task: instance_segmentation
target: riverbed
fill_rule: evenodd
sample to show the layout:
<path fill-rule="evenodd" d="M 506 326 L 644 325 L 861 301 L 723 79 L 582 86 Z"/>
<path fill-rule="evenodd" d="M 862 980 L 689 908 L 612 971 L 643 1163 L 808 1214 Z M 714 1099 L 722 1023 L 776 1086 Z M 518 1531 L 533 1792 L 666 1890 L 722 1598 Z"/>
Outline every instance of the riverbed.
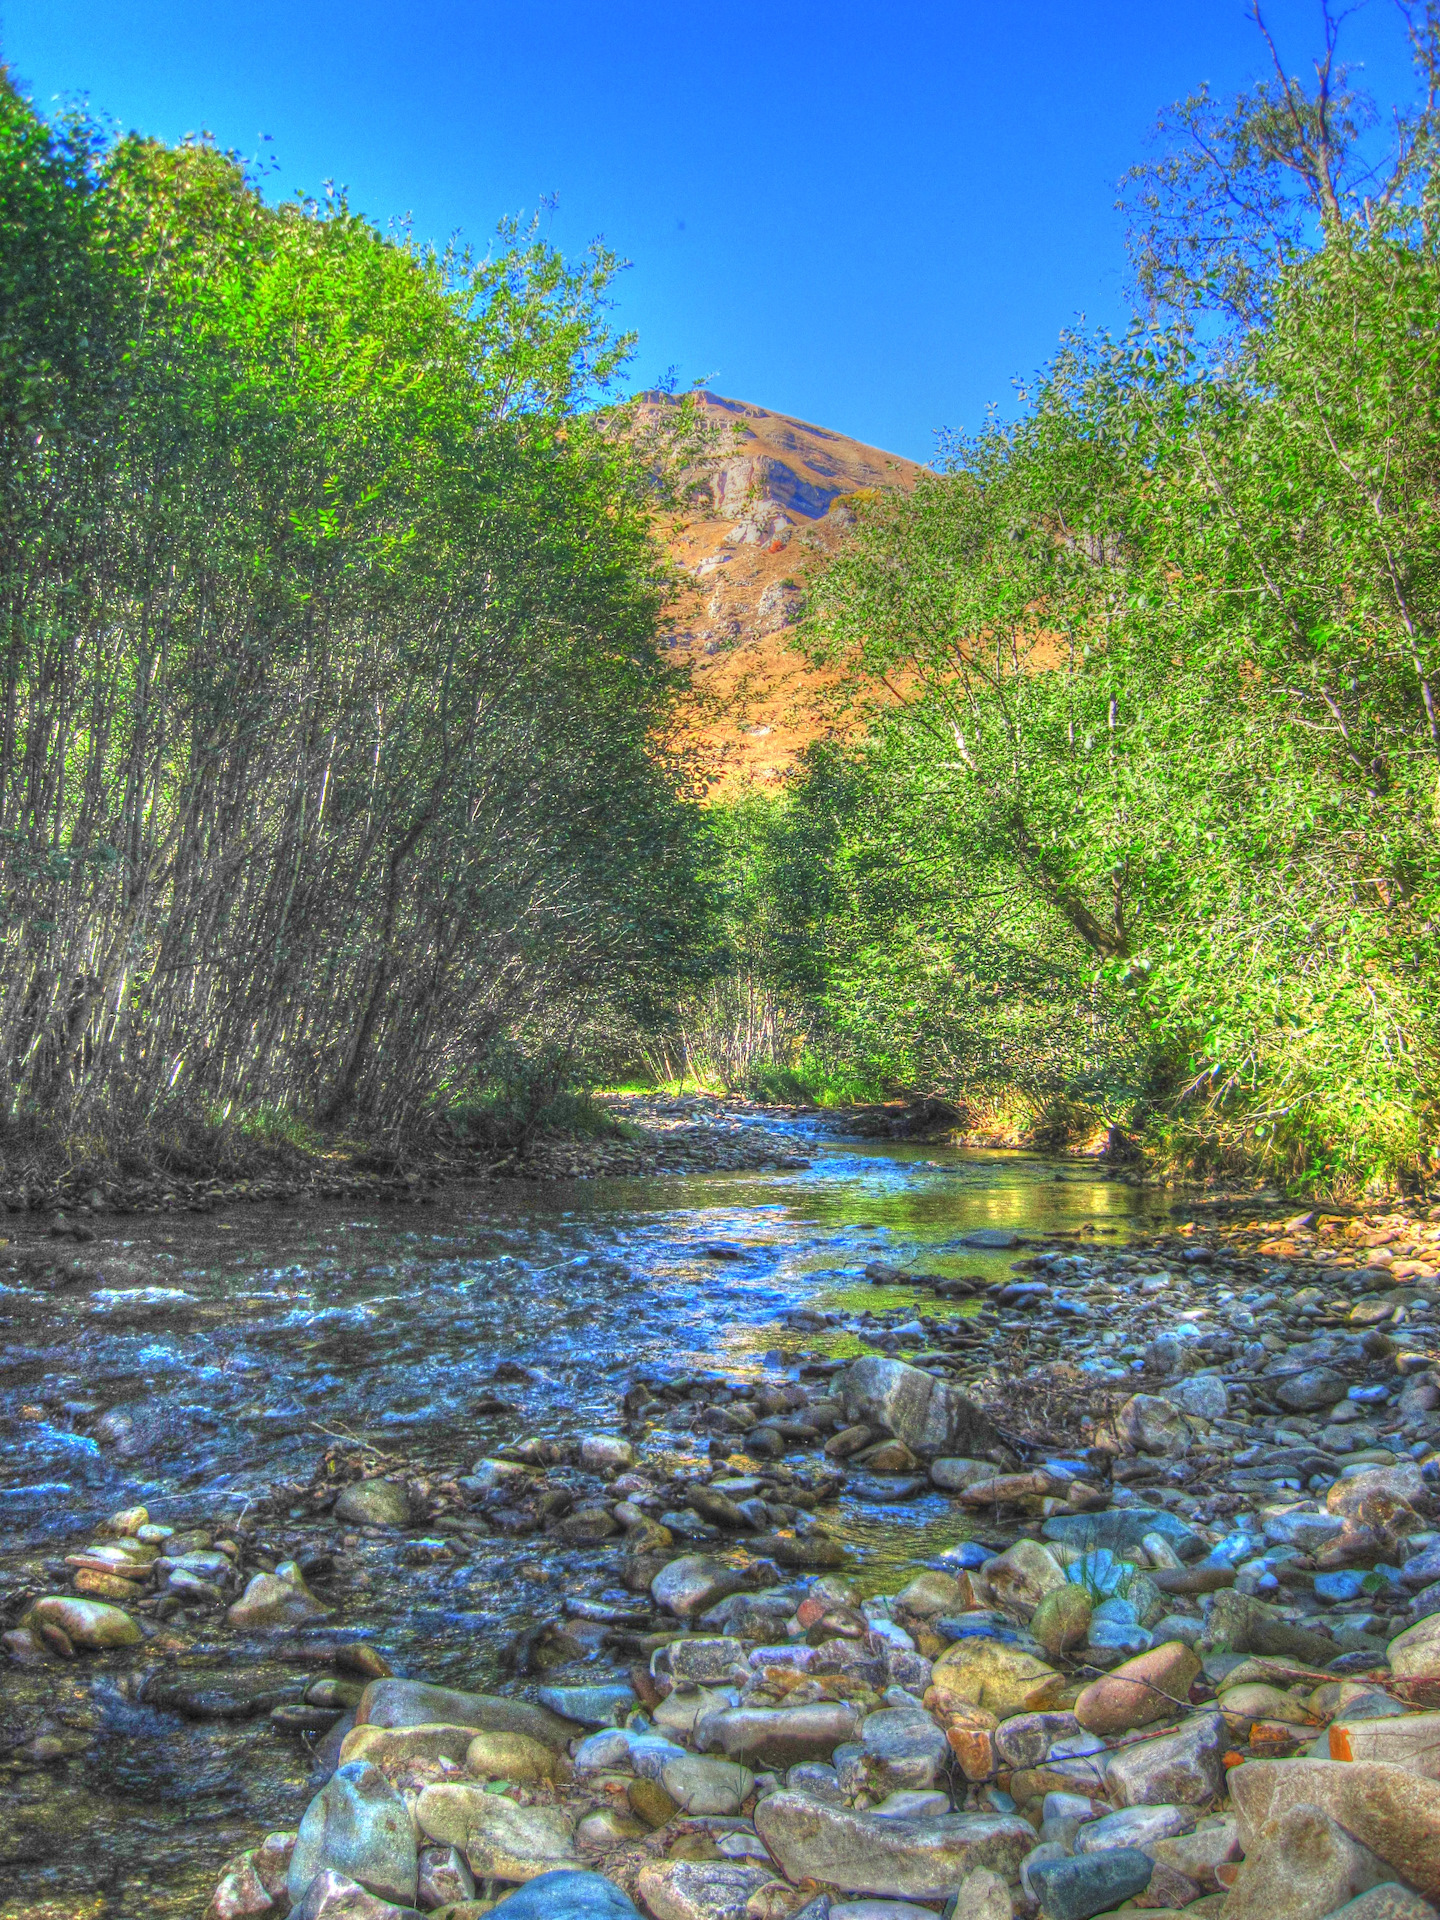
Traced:
<path fill-rule="evenodd" d="M 1015 1153 L 840 1141 L 814 1120 L 754 1121 L 809 1164 L 769 1173 L 458 1186 L 419 1204 L 362 1210 L 340 1204 L 241 1206 L 198 1217 L 95 1218 L 83 1244 L 12 1228 L 0 1279 L 0 1506 L 5 1534 L 0 1574 L 8 1624 L 29 1596 L 64 1583 L 65 1557 L 116 1509 L 143 1504 L 156 1522 L 225 1536 L 284 1488 L 311 1483 L 326 1451 L 360 1447 L 450 1473 L 508 1441 L 617 1428 L 621 1396 L 637 1373 L 711 1369 L 752 1381 L 796 1379 L 801 1367 L 869 1350 L 857 1312 L 965 1316 L 972 1304 L 865 1278 L 873 1263 L 943 1275 L 1007 1276 L 1014 1251 L 961 1245 L 976 1232 L 1063 1235 L 1112 1247 L 1169 1204 L 1087 1165 Z M 179 1710 L 139 1701 L 133 1677 L 154 1644 L 122 1660 L 9 1671 L 0 1724 L 7 1812 L 0 1854 L 0 1915 L 38 1920 L 201 1914 L 221 1860 L 270 1829 L 295 1826 L 312 1789 L 308 1749 L 243 1706 L 268 1678 L 263 1662 L 236 1676 L 236 1655 L 196 1612 L 164 1623 L 166 1657 L 191 1690 Z M 502 1652 L 601 1556 L 537 1554 L 535 1541 L 456 1536 L 428 1564 L 379 1539 L 359 1538 L 330 1583 L 339 1631 L 380 1647 L 397 1670 L 470 1687 L 504 1683 Z M 846 1542 L 862 1585 L 953 1544 L 965 1530 L 952 1501 L 928 1491 L 895 1503 L 846 1494 L 829 1524 Z M 311 1548 L 297 1499 L 295 1541 L 276 1533 L 276 1551 Z M 226 1712 L 204 1715 L 206 1685 Z M 283 1698 L 283 1663 L 268 1677 Z"/>

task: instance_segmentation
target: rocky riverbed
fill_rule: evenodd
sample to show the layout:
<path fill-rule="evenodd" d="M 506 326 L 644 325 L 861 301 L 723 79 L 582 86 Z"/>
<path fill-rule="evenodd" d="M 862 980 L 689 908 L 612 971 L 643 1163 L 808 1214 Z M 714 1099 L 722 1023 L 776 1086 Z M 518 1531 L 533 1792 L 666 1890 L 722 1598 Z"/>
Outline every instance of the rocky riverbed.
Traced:
<path fill-rule="evenodd" d="M 63 1240 L 12 1241 L 4 1307 L 14 1528 L 0 1571 L 6 1615 L 0 1911 L 8 1920 L 180 1914 L 544 1920 L 885 1920 L 1223 1911 L 1232 1920 L 1415 1920 L 1440 1910 L 1440 1441 L 1440 1215 L 1258 1213 L 1241 1203 L 1175 1216 L 1062 1169 L 1011 1157 L 837 1148 L 781 1128 L 768 1151 L 812 1163 L 638 1201 L 632 1190 L 442 1212 L 396 1276 L 395 1228 L 334 1220 L 265 1224 L 264 1312 L 201 1270 L 203 1221 L 173 1254 L 181 1302 L 112 1304 L 171 1250 L 109 1243 L 102 1221 L 78 1282 Z M 468 1266 L 509 1288 L 511 1358 L 456 1274 Z M 381 1423 L 425 1355 L 432 1348 L 419 1418 Z M 39 1478 L 68 1417 L 81 1472 Z M 370 1281 L 354 1243 L 389 1233 L 390 1274 Z M 268 1366 L 291 1421 L 264 1421 Z M 80 1391 L 87 1338 L 97 1391 Z M 146 1427 L 148 1366 L 160 1437 Z"/>

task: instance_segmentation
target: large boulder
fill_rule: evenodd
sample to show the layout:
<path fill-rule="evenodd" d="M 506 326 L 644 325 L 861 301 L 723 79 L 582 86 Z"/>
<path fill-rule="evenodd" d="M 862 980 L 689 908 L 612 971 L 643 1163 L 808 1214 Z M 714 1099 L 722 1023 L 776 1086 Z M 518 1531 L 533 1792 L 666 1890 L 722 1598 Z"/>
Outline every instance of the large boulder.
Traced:
<path fill-rule="evenodd" d="M 1011 1880 L 1035 1842 L 1035 1828 L 1014 1814 L 954 1814 L 925 1819 L 901 1819 L 829 1805 L 804 1793 L 786 1789 L 759 1800 L 754 1815 L 757 1832 L 787 1878 L 794 1883 L 809 1877 L 848 1892 L 903 1899 L 940 1900 L 977 1868 L 988 1868 Z"/>
<path fill-rule="evenodd" d="M 287 1883 L 290 1900 L 299 1905 L 316 1876 L 328 1868 L 347 1876 L 381 1898 L 403 1905 L 413 1905 L 417 1889 L 417 1850 L 413 1826 L 404 1801 L 379 1769 L 363 1759 L 340 1765 L 306 1810 L 290 1860 Z"/>
<path fill-rule="evenodd" d="M 904 1362 L 870 1354 L 856 1361 L 839 1379 L 838 1389 L 848 1422 L 882 1428 L 923 1458 L 974 1454 L 1005 1447 L 1001 1434 L 986 1414 L 961 1391 Z"/>
<path fill-rule="evenodd" d="M 1347 1762 L 1318 1759 L 1297 1759 L 1281 1761 L 1253 1760 L 1231 1771 L 1227 1781 L 1238 1820 L 1241 1845 L 1248 1857 L 1262 1829 L 1299 1805 L 1318 1808 L 1388 1864 L 1394 1876 L 1401 1877 L 1432 1901 L 1440 1897 L 1440 1785 L 1398 1766 L 1376 1761 Z"/>
<path fill-rule="evenodd" d="M 1384 1883 L 1390 1876 L 1385 1864 L 1371 1850 L 1319 1808 L 1301 1802 L 1261 1827 L 1247 1851 L 1225 1905 L 1226 1920 L 1274 1920 L 1281 1914 L 1288 1920 L 1323 1920 L 1355 1896 Z"/>

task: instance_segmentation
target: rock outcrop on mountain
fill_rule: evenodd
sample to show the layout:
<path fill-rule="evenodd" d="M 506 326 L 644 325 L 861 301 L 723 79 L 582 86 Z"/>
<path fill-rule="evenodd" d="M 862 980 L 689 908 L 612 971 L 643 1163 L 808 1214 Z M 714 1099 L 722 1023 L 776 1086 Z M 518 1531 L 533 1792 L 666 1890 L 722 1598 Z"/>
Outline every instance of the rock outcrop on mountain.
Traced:
<path fill-rule="evenodd" d="M 813 571 L 835 552 L 857 520 L 856 505 L 879 489 L 913 487 L 922 467 L 828 430 L 740 401 L 703 393 L 698 399 L 711 440 L 691 506 L 672 529 L 672 554 L 695 585 L 678 607 L 671 645 L 693 676 L 681 726 L 682 740 L 696 753 L 714 792 L 728 792 L 747 782 L 772 783 L 784 777 L 806 745 L 841 725 L 832 695 L 837 676 L 811 666 L 791 645 Z M 656 410 L 673 403 L 658 393 L 646 400 Z"/>

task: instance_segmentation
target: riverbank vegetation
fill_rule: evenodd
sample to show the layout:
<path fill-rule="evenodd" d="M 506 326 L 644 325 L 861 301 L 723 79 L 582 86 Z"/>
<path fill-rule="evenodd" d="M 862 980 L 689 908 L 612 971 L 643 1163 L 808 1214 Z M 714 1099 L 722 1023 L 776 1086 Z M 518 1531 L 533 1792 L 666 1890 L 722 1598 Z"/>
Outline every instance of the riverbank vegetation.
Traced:
<path fill-rule="evenodd" d="M 1044 1140 L 1087 1133 L 1146 1143 L 1190 1168 L 1264 1164 L 1288 1179 L 1331 1187 L 1423 1174 L 1434 1162 L 1440 1003 L 1440 739 L 1435 706 L 1440 675 L 1440 185 L 1435 174 L 1438 9 L 1404 9 L 1420 80 L 1419 103 L 1387 121 L 1353 88 L 1338 62 L 1332 21 L 1313 85 L 1276 75 L 1224 112 L 1203 93 L 1166 117 L 1159 155 L 1127 183 L 1141 318 L 1125 340 L 1075 336 L 1026 395 L 1019 417 L 953 443 L 936 475 L 866 506 L 857 535 L 815 587 L 808 645 L 852 669 L 871 716 L 863 745 L 815 750 L 795 787 L 764 816 L 733 819 L 730 836 L 769 877 L 763 911 L 737 896 L 737 978 L 760 977 L 823 1069 L 951 1097 L 976 1120 Z"/>
<path fill-rule="evenodd" d="M 560 1093 L 551 1067 L 597 1019 L 648 1021 L 701 951 L 693 810 L 680 775 L 658 748 L 675 689 L 661 646 L 668 566 L 654 527 L 670 464 L 610 392 L 631 345 L 606 325 L 615 260 L 601 248 L 567 262 L 532 229 L 508 227 L 483 259 L 382 233 L 339 201 L 275 206 L 214 146 L 104 138 L 84 119 L 42 122 L 9 83 L 0 86 L 0 611 L 0 1123 L 9 1160 L 58 1139 L 72 1157 L 223 1155 L 266 1126 L 395 1135 L 440 1110 L 472 1129 L 504 1109 L 522 1133 Z"/>

